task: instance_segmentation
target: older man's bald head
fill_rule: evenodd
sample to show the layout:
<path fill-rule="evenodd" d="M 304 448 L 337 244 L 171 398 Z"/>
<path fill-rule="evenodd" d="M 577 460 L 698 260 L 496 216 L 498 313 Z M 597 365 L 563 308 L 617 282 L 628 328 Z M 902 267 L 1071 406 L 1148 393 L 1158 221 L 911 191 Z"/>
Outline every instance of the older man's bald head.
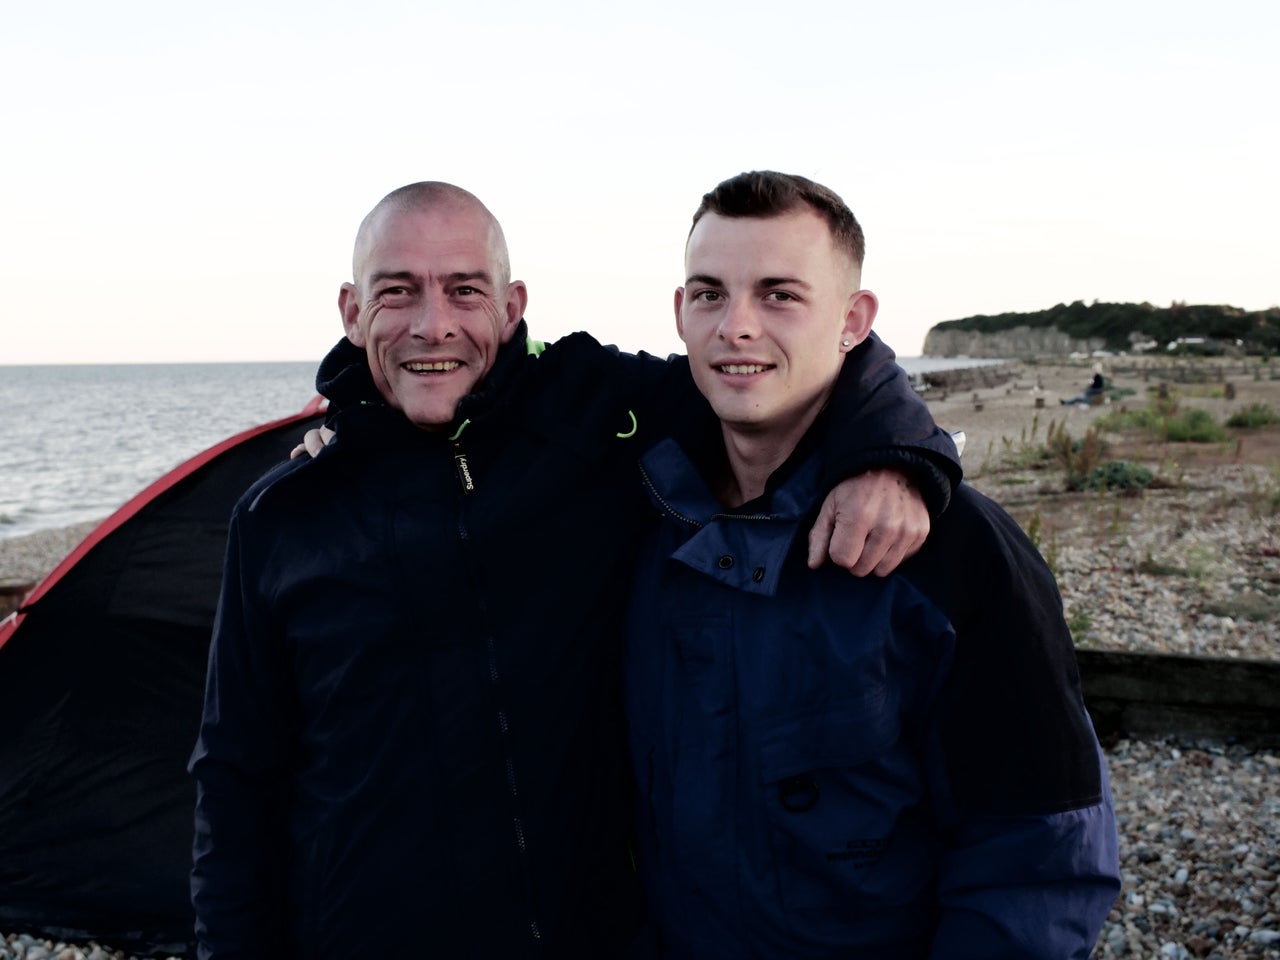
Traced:
<path fill-rule="evenodd" d="M 353 280 L 359 285 L 365 256 L 372 235 L 376 226 L 386 214 L 424 210 L 439 207 L 469 208 L 481 212 L 489 230 L 488 240 L 497 274 L 494 279 L 497 286 L 504 287 L 510 280 L 510 261 L 504 234 L 499 222 L 482 202 L 472 193 L 455 185 L 440 181 L 420 181 L 397 188 L 381 199 L 362 221 L 357 233 L 353 251 Z"/>

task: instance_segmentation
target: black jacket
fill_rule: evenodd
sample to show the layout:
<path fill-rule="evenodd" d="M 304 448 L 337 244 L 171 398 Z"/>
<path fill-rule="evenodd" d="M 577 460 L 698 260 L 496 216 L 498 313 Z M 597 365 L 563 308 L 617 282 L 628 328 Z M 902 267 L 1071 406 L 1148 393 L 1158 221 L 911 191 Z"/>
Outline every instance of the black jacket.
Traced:
<path fill-rule="evenodd" d="M 698 403 L 685 362 L 625 356 L 576 334 L 533 357 L 521 327 L 478 393 L 463 399 L 454 425 L 440 433 L 420 431 L 380 401 L 361 352 L 341 343 L 321 367 L 322 390 L 333 400 L 338 439 L 317 458 L 283 464 L 247 492 L 233 518 L 201 732 L 192 761 L 198 795 L 193 895 L 202 957 L 406 955 L 464 957 L 608 957 L 624 948 L 639 921 L 639 898 L 627 843 L 627 794 L 619 683 L 621 617 L 642 507 L 636 462 L 643 449 Z M 842 471 L 890 461 L 919 467 L 943 502 L 956 468 L 942 436 L 892 364 L 892 353 L 876 342 L 849 365 L 850 390 L 835 405 L 857 423 L 874 423 L 847 445 Z M 880 441 L 894 431 L 915 449 L 886 451 Z"/>

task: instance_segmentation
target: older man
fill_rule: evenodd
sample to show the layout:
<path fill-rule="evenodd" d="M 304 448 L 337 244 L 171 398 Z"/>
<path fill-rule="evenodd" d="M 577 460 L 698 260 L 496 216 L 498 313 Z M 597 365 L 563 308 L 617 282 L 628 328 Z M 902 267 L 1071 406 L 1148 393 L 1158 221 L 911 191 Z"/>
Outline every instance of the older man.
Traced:
<path fill-rule="evenodd" d="M 1116 832 L 1105 769 L 1081 696 L 1071 641 L 1053 578 L 1033 546 L 1000 508 L 962 483 L 920 552 L 887 579 L 861 580 L 806 566 L 802 532 L 818 506 L 824 454 L 820 427 L 839 376 L 865 347 L 878 302 L 861 284 L 862 232 L 839 196 L 803 178 L 768 172 L 733 177 L 704 198 L 687 243 L 685 285 L 676 292 L 676 317 L 695 380 L 713 408 L 643 457 L 646 485 L 658 518 L 638 566 L 629 626 L 626 697 L 640 828 L 638 858 L 668 959 L 679 960 L 858 957 L 879 960 L 1085 960 L 1119 887 Z"/>
<path fill-rule="evenodd" d="M 246 494 L 233 518 L 200 739 L 191 763 L 199 789 L 193 892 L 202 957 L 291 956 L 608 957 L 623 951 L 635 929 L 639 905 L 628 842 L 624 739 L 620 727 L 620 620 L 640 516 L 635 461 L 648 444 L 699 400 L 683 363 L 620 355 L 576 334 L 539 353 L 524 331 L 525 284 L 511 280 L 502 229 L 476 197 L 448 184 L 424 183 L 390 193 L 363 221 L 355 245 L 352 282 L 342 285 L 339 302 L 347 337 L 322 364 L 319 380 L 334 410 L 335 443 L 273 471 Z M 941 501 L 948 497 L 948 441 L 908 392 L 888 350 L 877 346 L 851 374 L 834 405 L 833 476 L 895 464 L 915 472 Z M 871 477 L 874 503 L 901 495 L 896 473 Z"/>

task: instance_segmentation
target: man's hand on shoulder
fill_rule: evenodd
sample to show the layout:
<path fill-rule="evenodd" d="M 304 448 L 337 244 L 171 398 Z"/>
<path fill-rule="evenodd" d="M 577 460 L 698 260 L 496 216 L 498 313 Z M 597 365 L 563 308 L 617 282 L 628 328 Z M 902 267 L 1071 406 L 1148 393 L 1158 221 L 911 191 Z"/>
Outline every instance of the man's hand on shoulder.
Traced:
<path fill-rule="evenodd" d="M 904 560 L 918 551 L 925 541 L 930 528 L 929 514 L 921 496 L 908 475 L 896 469 L 885 468 L 868 471 L 843 481 L 828 494 L 809 537 L 808 566 L 815 569 L 828 559 L 859 577 L 872 573 L 882 577 L 889 575 Z"/>
<path fill-rule="evenodd" d="M 310 429 L 304 434 L 303 442 L 294 447 L 290 454 L 291 459 L 307 454 L 314 459 L 335 435 L 335 431 L 323 426 L 317 429 Z"/>

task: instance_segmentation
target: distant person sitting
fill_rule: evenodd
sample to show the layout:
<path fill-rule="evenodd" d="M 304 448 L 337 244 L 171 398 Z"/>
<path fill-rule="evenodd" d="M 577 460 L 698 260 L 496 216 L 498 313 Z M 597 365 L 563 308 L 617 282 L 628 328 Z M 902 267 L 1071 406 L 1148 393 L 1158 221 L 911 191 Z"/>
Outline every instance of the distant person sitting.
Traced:
<path fill-rule="evenodd" d="M 1082 394 L 1076 397 L 1059 400 L 1062 405 L 1075 404 L 1080 404 L 1088 406 L 1096 405 L 1101 403 L 1105 387 L 1105 380 L 1100 370 L 1095 368 L 1092 378 Z"/>

